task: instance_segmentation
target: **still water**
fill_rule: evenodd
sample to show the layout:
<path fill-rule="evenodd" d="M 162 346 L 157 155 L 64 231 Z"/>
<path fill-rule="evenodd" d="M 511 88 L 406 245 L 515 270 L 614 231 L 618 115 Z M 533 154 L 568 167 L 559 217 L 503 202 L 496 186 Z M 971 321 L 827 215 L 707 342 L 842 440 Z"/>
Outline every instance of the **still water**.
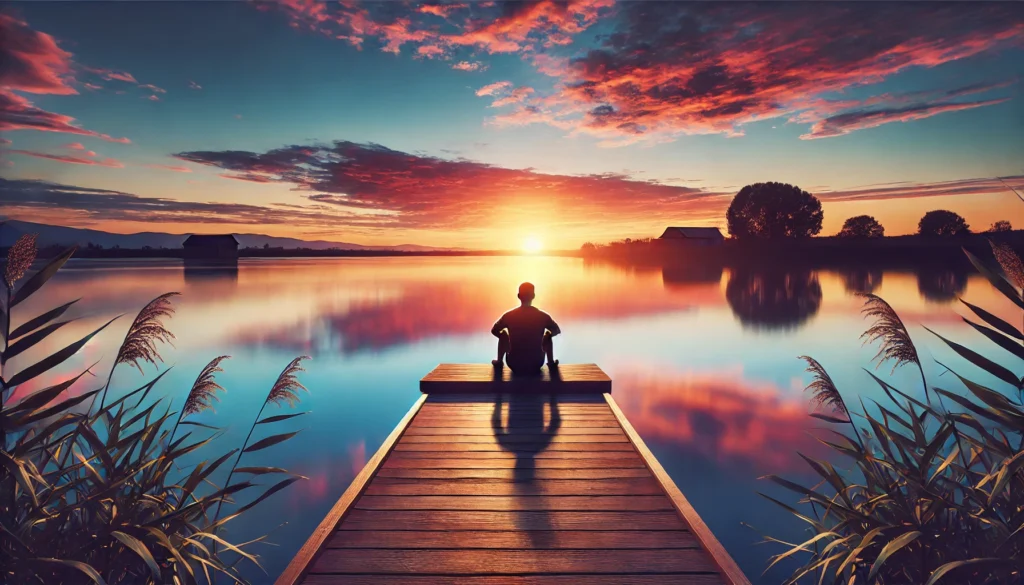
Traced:
<path fill-rule="evenodd" d="M 537 305 L 551 313 L 564 331 L 554 342 L 561 362 L 597 362 L 613 379 L 615 398 L 642 437 L 720 541 L 754 582 L 779 583 L 785 571 L 760 575 L 777 546 L 758 544 L 765 533 L 791 542 L 803 536 L 800 523 L 758 495 L 759 491 L 793 502 L 794 498 L 758 477 L 775 473 L 802 482 L 815 481 L 798 452 L 844 464 L 817 441 L 827 424 L 810 417 L 804 386 L 810 380 L 797 356 L 810 354 L 825 365 L 850 404 L 884 398 L 865 372 L 875 351 L 858 338 L 865 328 L 856 291 L 879 293 L 898 310 L 920 347 L 931 385 L 963 390 L 934 360 L 975 373 L 920 326 L 925 325 L 963 343 L 995 353 L 961 321 L 958 296 L 1009 319 L 1015 312 L 980 276 L 941 271 L 922 274 L 873 271 L 752 271 L 633 269 L 569 258 L 526 257 L 467 258 L 242 259 L 235 270 L 185 270 L 179 261 L 73 261 L 22 308 L 22 318 L 82 296 L 75 310 L 81 320 L 66 328 L 64 342 L 117 314 L 127 314 L 96 338 L 55 376 L 65 376 L 96 361 L 103 379 L 134 314 L 152 298 L 167 291 L 181 292 L 170 327 L 177 339 L 161 353 L 171 370 L 153 392 L 171 397 L 176 411 L 200 369 L 214 356 L 231 355 L 218 379 L 226 389 L 214 413 L 204 413 L 195 419 L 227 429 L 207 457 L 240 445 L 276 376 L 294 356 L 311 355 L 301 379 L 309 390 L 295 410 L 310 413 L 282 424 L 275 431 L 303 429 L 296 439 L 245 457 L 243 465 L 279 465 L 308 478 L 271 497 L 253 512 L 229 525 L 229 539 L 238 543 L 268 532 L 275 546 L 255 545 L 266 573 L 254 567 L 246 572 L 254 583 L 271 583 L 418 396 L 418 380 L 439 362 L 485 362 L 493 358 L 495 340 L 488 331 L 496 317 L 516 304 L 515 291 L 521 281 L 536 283 Z M 878 371 L 900 389 L 922 394 L 916 370 L 890 371 L 885 365 Z M 113 393 L 135 388 L 143 377 L 124 366 L 115 373 Z M 17 390 L 22 396 L 34 390 L 27 385 Z"/>

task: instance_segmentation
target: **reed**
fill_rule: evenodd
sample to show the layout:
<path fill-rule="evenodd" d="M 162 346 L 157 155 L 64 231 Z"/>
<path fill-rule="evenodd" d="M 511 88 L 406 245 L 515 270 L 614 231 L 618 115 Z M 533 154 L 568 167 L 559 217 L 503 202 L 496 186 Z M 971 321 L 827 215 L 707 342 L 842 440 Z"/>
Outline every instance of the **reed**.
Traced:
<path fill-rule="evenodd" d="M 161 363 L 160 344 L 174 338 L 163 322 L 172 316 L 171 292 L 147 304 L 135 319 L 102 387 L 78 389 L 90 380 L 91 367 L 66 380 L 47 386 L 12 404 L 8 393 L 24 384 L 38 380 L 68 360 L 114 320 L 102 324 L 87 335 L 14 372 L 2 370 L 3 407 L 0 416 L 5 441 L 0 461 L 5 471 L 0 478 L 0 582 L 33 584 L 122 583 L 128 584 L 211 583 L 219 573 L 235 583 L 244 583 L 237 560 L 259 564 L 250 547 L 265 537 L 233 545 L 217 533 L 222 526 L 301 478 L 276 467 L 233 469 L 234 474 L 246 473 L 247 480 L 216 486 L 211 476 L 240 450 L 235 449 L 187 466 L 184 459 L 209 450 L 212 437 L 194 439 L 191 432 L 176 436 L 179 426 L 215 427 L 182 419 L 211 408 L 222 388 L 215 379 L 225 355 L 206 365 L 187 394 L 180 412 L 171 411 L 171 395 L 150 397 L 169 369 L 165 369 L 140 387 L 111 400 L 107 395 L 114 369 L 120 364 Z M 10 250 L 4 268 L 0 364 L 17 355 L 35 350 L 66 321 L 58 321 L 75 300 L 30 318 L 11 329 L 12 318 L 19 304 L 45 284 L 76 251 L 72 247 L 24 279 L 34 255 L 33 239 L 24 238 Z M 257 477 L 284 474 L 289 479 L 274 483 L 227 518 L 211 520 L 210 510 L 258 487 Z M 261 423 L 281 422 L 293 415 L 262 418 Z M 248 451 L 272 446 L 264 440 L 241 450 Z M 301 386 L 291 370 L 290 389 Z M 287 402 L 286 391 L 278 388 L 278 401 Z M 224 561 L 218 550 L 230 551 L 232 560 Z M 285 433 L 271 444 L 279 444 L 294 435 Z M 91 403 L 100 395 L 101 401 L 94 413 Z"/>
<path fill-rule="evenodd" d="M 799 543 L 782 543 L 788 549 L 772 557 L 768 569 L 785 559 L 802 558 L 806 561 L 784 581 L 788 584 L 804 582 L 903 584 L 1019 583 L 1024 570 L 1024 404 L 997 388 L 990 388 L 957 371 L 969 365 L 1019 392 L 1024 382 L 1007 367 L 967 347 L 938 336 L 964 363 L 949 369 L 965 390 L 957 392 L 937 387 L 933 391 L 956 406 L 957 412 L 937 408 L 900 391 L 868 370 L 864 370 L 888 397 L 888 403 L 877 403 L 875 412 L 862 407 L 868 430 L 854 439 L 839 432 L 840 441 L 822 441 L 853 465 L 843 472 L 826 462 L 803 457 L 822 481 L 810 488 L 774 475 L 764 477 L 801 497 L 796 507 L 765 496 L 808 524 L 808 539 Z M 883 339 L 882 358 L 897 360 L 897 365 L 914 361 L 918 353 L 898 316 L 884 300 L 869 297 L 870 314 L 879 319 L 865 334 L 872 340 Z M 964 302 L 980 320 L 963 319 L 992 342 L 1007 350 L 1019 367 L 1024 360 L 1024 332 L 986 310 Z M 842 399 L 823 366 L 805 357 L 814 378 L 808 388 L 817 404 L 836 408 Z M 991 283 L 1024 311 L 1024 299 L 995 270 L 968 254 Z M 805 514 L 799 508 L 806 504 L 823 514 Z"/>

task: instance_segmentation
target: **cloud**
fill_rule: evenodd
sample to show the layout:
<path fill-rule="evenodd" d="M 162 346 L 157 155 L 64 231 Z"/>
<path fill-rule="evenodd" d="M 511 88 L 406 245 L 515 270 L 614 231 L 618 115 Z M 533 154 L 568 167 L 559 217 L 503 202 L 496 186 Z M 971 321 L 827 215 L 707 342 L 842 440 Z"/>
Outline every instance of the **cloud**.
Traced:
<path fill-rule="evenodd" d="M 516 88 L 507 94 L 495 100 L 491 105 L 491 107 L 500 107 L 520 103 L 527 99 L 534 92 L 533 88 L 522 86 Z"/>
<path fill-rule="evenodd" d="M 189 83 L 189 87 L 192 89 L 199 90 L 203 89 L 201 85 L 194 81 L 190 80 Z"/>
<path fill-rule="evenodd" d="M 0 138 L 0 145 L 8 145 L 12 144 L 12 141 L 8 139 L 4 138 Z"/>
<path fill-rule="evenodd" d="M 839 136 L 861 129 L 877 127 L 890 122 L 904 122 L 931 117 L 941 113 L 966 110 L 1004 103 L 1009 98 L 968 102 L 923 103 L 904 107 L 860 110 L 846 112 L 815 122 L 808 133 L 801 136 L 800 139 L 812 139 Z"/>
<path fill-rule="evenodd" d="M 85 129 L 76 125 L 74 118 L 66 115 L 50 112 L 37 108 L 25 98 L 16 94 L 0 90 L 0 131 L 27 130 L 33 130 L 65 133 L 100 138 L 111 142 L 130 143 L 128 138 L 114 138 L 109 135 Z"/>
<path fill-rule="evenodd" d="M 488 66 L 485 64 L 478 61 L 460 61 L 452 65 L 452 69 L 470 72 L 481 72 L 487 70 Z"/>
<path fill-rule="evenodd" d="M 151 96 L 147 96 L 143 99 L 147 99 L 151 101 L 160 101 L 160 98 L 156 95 L 149 95 Z"/>
<path fill-rule="evenodd" d="M 978 178 L 930 183 L 904 183 L 867 186 L 860 188 L 836 191 L 822 191 L 814 194 L 824 202 L 838 202 L 903 199 L 926 197 L 980 195 L 1008 192 L 1007 184 L 1016 188 L 1024 188 L 1024 175 L 995 178 Z"/>
<path fill-rule="evenodd" d="M 138 86 L 142 89 L 146 89 L 155 93 L 159 93 L 163 94 L 166 93 L 166 90 L 152 84 L 144 84 Z"/>
<path fill-rule="evenodd" d="M 0 38 L 4 39 L 0 46 L 0 85 L 6 90 L 14 90 L 39 94 L 77 94 L 76 90 L 72 87 L 73 79 L 70 53 L 60 48 L 52 36 L 33 30 L 24 22 L 6 14 L 0 14 Z"/>
<path fill-rule="evenodd" d="M 77 142 L 75 143 L 69 143 L 62 146 L 64 148 L 72 150 L 86 150 L 83 144 Z"/>
<path fill-rule="evenodd" d="M 721 209 L 723 194 L 680 186 L 671 186 L 609 174 L 579 176 L 543 174 L 527 169 L 510 169 L 463 159 L 445 159 L 393 150 L 380 145 L 339 141 L 332 144 L 295 145 L 260 153 L 245 151 L 192 151 L 173 155 L 182 160 L 222 169 L 232 179 L 290 185 L 311 200 L 329 207 L 379 216 L 380 223 L 397 227 L 450 229 L 471 228 L 483 231 L 494 225 L 515 225 L 518 220 L 536 223 L 539 216 L 555 225 L 573 225 L 616 217 L 608 229 L 638 221 L 654 222 L 688 213 L 701 218 L 703 209 Z"/>
<path fill-rule="evenodd" d="M 182 173 L 190 173 L 193 171 L 189 168 L 184 166 L 176 166 L 153 164 L 145 164 L 144 167 L 153 169 L 170 171 Z"/>
<path fill-rule="evenodd" d="M 33 151 L 12 149 L 7 152 L 51 160 L 63 163 L 114 168 L 123 168 L 123 164 L 117 160 L 108 158 L 104 159 L 88 158 L 84 158 L 80 156 L 51 154 Z M 86 157 L 94 157 L 95 153 L 90 151 L 86 153 Z"/>
<path fill-rule="evenodd" d="M 86 70 L 99 76 L 106 80 L 122 81 L 123 82 L 139 85 L 138 81 L 131 73 L 123 71 L 118 71 L 109 69 L 97 68 L 86 68 Z"/>
<path fill-rule="evenodd" d="M 504 93 L 511 89 L 513 85 L 511 81 L 498 81 L 500 82 L 495 82 L 482 87 L 476 91 L 476 96 L 493 96 L 500 93 Z"/>
<path fill-rule="evenodd" d="M 560 76 L 554 91 L 524 102 L 515 112 L 495 118 L 497 124 L 547 124 L 578 134 L 594 135 L 612 146 L 644 140 L 665 141 L 682 134 L 742 134 L 745 123 L 793 115 L 813 106 L 822 97 L 881 81 L 913 67 L 929 68 L 1009 46 L 1020 46 L 1024 33 L 1024 6 L 1017 4 L 945 4 L 938 7 L 913 3 L 823 3 L 810 10 L 800 3 L 707 3 L 623 2 L 611 33 L 601 37 L 600 46 L 579 52 L 565 64 L 556 58 L 533 58 L 537 68 Z M 934 106 L 932 115 L 951 109 Z"/>
<path fill-rule="evenodd" d="M 145 197 L 117 191 L 73 186 L 37 180 L 13 180 L 0 178 L 0 204 L 8 216 L 41 219 L 48 218 L 50 222 L 62 222 L 68 225 L 79 223 L 83 218 L 94 221 L 173 222 L 257 225 L 284 225 L 306 227 L 320 227 L 335 221 L 347 221 L 352 225 L 358 225 L 359 218 L 348 218 L 343 212 L 328 212 L 312 207 L 294 207 L 284 208 L 233 203 L 215 203 L 184 201 L 153 197 Z"/>

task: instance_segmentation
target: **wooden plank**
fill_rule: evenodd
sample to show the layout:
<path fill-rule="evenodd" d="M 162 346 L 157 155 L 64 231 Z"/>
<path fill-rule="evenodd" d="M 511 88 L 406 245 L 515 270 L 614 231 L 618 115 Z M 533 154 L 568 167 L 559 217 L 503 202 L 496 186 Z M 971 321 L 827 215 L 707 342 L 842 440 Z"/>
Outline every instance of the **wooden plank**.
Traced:
<path fill-rule="evenodd" d="M 373 531 L 337 531 L 326 544 L 326 548 L 352 548 L 463 549 L 483 549 L 508 548 L 533 550 L 540 549 L 673 549 L 699 548 L 699 542 L 687 531 L 525 531 Z"/>
<path fill-rule="evenodd" d="M 480 404 L 484 403 L 491 404 L 495 403 L 496 395 L 493 391 L 485 393 L 462 393 L 450 395 L 442 394 L 433 394 L 429 396 L 427 404 L 457 403 L 462 404 Z M 606 405 L 602 394 L 561 392 L 554 396 L 558 403 L 577 403 Z M 504 399 L 514 398 L 518 402 L 527 402 L 531 401 L 548 402 L 551 398 L 542 394 L 522 395 L 509 394 L 500 395 Z"/>
<path fill-rule="evenodd" d="M 655 549 L 649 550 L 533 550 L 529 551 L 505 549 L 486 550 L 327 549 L 311 568 L 313 573 L 373 573 L 406 575 L 427 574 L 462 575 L 517 575 L 557 573 L 590 574 L 711 572 L 717 569 L 703 551 L 694 549 L 672 550 Z"/>
<path fill-rule="evenodd" d="M 496 511 L 652 511 L 674 510 L 669 499 L 664 496 L 371 496 L 363 495 L 355 504 L 355 509 L 374 510 L 463 510 Z"/>
<path fill-rule="evenodd" d="M 417 422 L 421 424 L 432 423 L 444 423 L 446 425 L 468 423 L 484 423 L 489 426 L 493 424 L 490 414 L 481 414 L 477 415 L 439 416 L 426 416 L 419 418 Z M 602 414 L 600 415 L 561 415 L 560 419 L 563 424 L 567 422 L 614 422 L 617 426 L 617 420 L 610 414 Z M 502 419 L 502 425 L 507 425 L 509 422 L 506 417 Z M 550 422 L 550 418 L 545 418 L 543 423 L 547 424 Z M 519 421 L 511 421 L 515 424 Z M 430 426 L 437 426 L 436 424 Z"/>
<path fill-rule="evenodd" d="M 446 428 L 435 428 L 416 426 L 410 426 L 405 436 L 431 435 L 454 436 L 495 436 L 495 430 L 491 428 L 474 428 L 468 427 Z M 569 435 L 597 435 L 602 434 L 621 435 L 622 431 L 617 427 L 587 427 L 583 428 L 573 427 L 564 427 L 557 430 L 558 435 L 562 436 Z M 505 428 L 500 431 L 508 435 L 524 435 L 543 436 L 543 429 L 527 427 Z"/>
<path fill-rule="evenodd" d="M 489 404 L 483 403 L 476 404 L 454 403 L 447 403 L 425 404 L 422 409 L 424 413 L 444 412 L 442 413 L 461 412 L 476 413 L 481 412 L 491 414 L 495 409 L 505 412 L 527 412 L 550 411 L 553 407 L 550 401 L 536 402 L 522 402 L 504 400 Z M 556 400 L 555 404 L 559 412 L 574 413 L 606 413 L 610 412 L 606 405 L 582 403 L 563 403 Z"/>
<path fill-rule="evenodd" d="M 446 450 L 439 450 L 435 451 L 392 451 L 387 460 L 401 459 L 514 459 L 518 456 L 529 456 L 534 459 L 609 459 L 634 458 L 640 461 L 640 457 L 634 452 L 589 450 L 573 451 L 558 451 L 522 452 L 518 453 L 503 450 L 499 451 L 467 452 L 454 452 Z M 442 445 L 439 449 L 443 449 Z"/>
<path fill-rule="evenodd" d="M 440 418 L 427 418 L 421 419 L 417 417 L 409 427 L 410 431 L 414 429 L 443 429 L 447 430 L 458 429 L 493 429 L 493 423 L 488 419 L 481 419 L 475 420 L 471 419 L 455 420 Z M 581 428 L 613 428 L 618 429 L 619 425 L 616 419 L 610 415 L 599 419 L 577 420 L 569 420 L 561 419 L 560 424 L 560 432 L 570 429 Z M 504 423 L 503 428 L 510 430 L 533 428 L 533 426 L 509 426 Z M 550 423 L 546 419 L 545 424 Z"/>
<path fill-rule="evenodd" d="M 382 478 L 425 479 L 501 479 L 509 481 L 526 476 L 533 480 L 565 479 L 590 480 L 629 478 L 650 478 L 649 470 L 642 468 L 554 469 L 519 470 L 511 469 L 423 469 L 381 468 L 375 477 Z"/>
<path fill-rule="evenodd" d="M 394 447 L 394 452 L 417 451 L 435 451 L 440 448 L 455 452 L 467 451 L 518 452 L 526 452 L 581 451 L 611 451 L 634 452 L 635 450 L 632 444 L 628 442 L 604 443 L 525 443 L 512 445 L 513 448 L 505 448 L 494 440 L 489 441 L 442 444 L 436 443 L 409 443 L 401 442 Z"/>
<path fill-rule="evenodd" d="M 516 376 L 506 367 L 497 369 L 489 364 L 441 364 L 420 381 L 420 392 L 432 394 L 506 392 L 524 394 L 534 392 L 549 394 L 554 393 L 600 393 L 611 392 L 611 379 L 595 364 L 562 364 L 554 370 L 544 366 L 537 376 Z"/>
<path fill-rule="evenodd" d="M 406 427 L 426 400 L 425 396 L 418 399 L 366 464 L 290 562 L 281 575 L 275 580 L 275 585 L 296 585 L 301 582 L 303 577 L 321 550 L 322 546 L 350 510 L 353 503 L 361 494 L 391 449 L 400 438 Z"/>
<path fill-rule="evenodd" d="M 364 492 L 368 495 L 524 495 L 659 495 L 664 493 L 659 483 L 651 477 L 601 480 L 540 480 L 520 475 L 509 481 L 505 479 L 494 480 L 480 479 L 438 480 L 410 480 L 382 477 L 374 479 Z"/>
<path fill-rule="evenodd" d="M 351 511 L 339 526 L 339 530 L 421 530 L 427 527 L 434 530 L 685 530 L 686 526 L 674 512 L 643 512 L 599 511 L 591 512 L 569 511 L 509 511 L 505 512 L 483 511 L 373 511 L 356 509 Z"/>
<path fill-rule="evenodd" d="M 411 459 L 389 459 L 382 468 L 431 469 L 512 469 L 516 468 L 541 469 L 599 469 L 611 467 L 626 468 L 644 468 L 644 463 L 639 457 L 631 456 L 618 459 L 591 459 L 551 458 L 535 459 L 530 457 L 501 459 L 441 459 L 433 458 Z"/>
<path fill-rule="evenodd" d="M 699 540 L 720 571 L 725 581 L 734 585 L 751 585 L 749 581 L 735 562 L 696 512 L 634 429 L 611 396 L 605 395 L 606 400 L 622 427 L 656 479 L 661 485 L 673 503 L 679 515 L 686 523 Z"/>
<path fill-rule="evenodd" d="M 522 576 L 515 575 L 487 576 L 445 576 L 441 575 L 423 576 L 399 575 L 310 575 L 305 582 L 306 585 L 496 585 L 577 585 L 584 581 L 588 585 L 664 585 L 668 582 L 689 585 L 721 585 L 723 582 L 717 574 L 684 573 L 676 574 L 661 573 L 663 574 L 643 574 L 587 575 L 584 580 L 578 575 L 544 575 Z"/>
<path fill-rule="evenodd" d="M 616 434 L 590 435 L 565 435 L 559 434 L 548 437 L 539 434 L 519 435 L 506 435 L 501 440 L 506 443 L 534 443 L 540 441 L 549 441 L 553 443 L 603 443 L 628 442 L 626 435 L 620 431 Z M 403 443 L 462 443 L 487 442 L 487 438 L 494 439 L 494 436 L 444 436 L 422 435 L 411 435 L 403 437 Z"/>

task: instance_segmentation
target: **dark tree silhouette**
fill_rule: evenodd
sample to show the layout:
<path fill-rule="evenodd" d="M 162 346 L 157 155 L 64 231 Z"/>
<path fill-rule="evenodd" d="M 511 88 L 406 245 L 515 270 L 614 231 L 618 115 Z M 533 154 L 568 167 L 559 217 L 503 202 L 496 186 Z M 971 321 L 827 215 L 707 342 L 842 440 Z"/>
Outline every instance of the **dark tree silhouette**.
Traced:
<path fill-rule="evenodd" d="M 805 323 L 818 312 L 822 299 L 822 290 L 816 273 L 804 270 L 791 272 L 772 270 L 763 272 L 741 269 L 730 276 L 726 289 L 726 297 L 731 309 L 743 326 L 756 329 L 775 330 L 795 329 Z"/>
<path fill-rule="evenodd" d="M 841 230 L 837 235 L 841 237 L 866 238 L 880 238 L 884 236 L 884 228 L 873 216 L 867 215 L 860 215 L 849 218 L 845 221 Z"/>
<path fill-rule="evenodd" d="M 739 239 L 805 238 L 818 234 L 822 227 L 823 213 L 820 201 L 809 193 L 793 185 L 772 182 L 744 186 L 734 198 L 727 212 L 728 229 L 731 235 Z"/>
<path fill-rule="evenodd" d="M 934 210 L 926 213 L 919 222 L 918 234 L 926 236 L 952 236 L 970 234 L 970 228 L 962 216 L 954 212 L 946 210 Z"/>
<path fill-rule="evenodd" d="M 871 293 L 875 291 L 881 283 L 883 278 L 883 271 L 876 269 L 858 268 L 842 273 L 845 291 L 852 293 Z"/>
<path fill-rule="evenodd" d="M 1006 220 L 998 220 L 992 224 L 988 231 L 993 233 L 1004 232 L 1012 231 L 1012 226 L 1010 221 Z"/>

